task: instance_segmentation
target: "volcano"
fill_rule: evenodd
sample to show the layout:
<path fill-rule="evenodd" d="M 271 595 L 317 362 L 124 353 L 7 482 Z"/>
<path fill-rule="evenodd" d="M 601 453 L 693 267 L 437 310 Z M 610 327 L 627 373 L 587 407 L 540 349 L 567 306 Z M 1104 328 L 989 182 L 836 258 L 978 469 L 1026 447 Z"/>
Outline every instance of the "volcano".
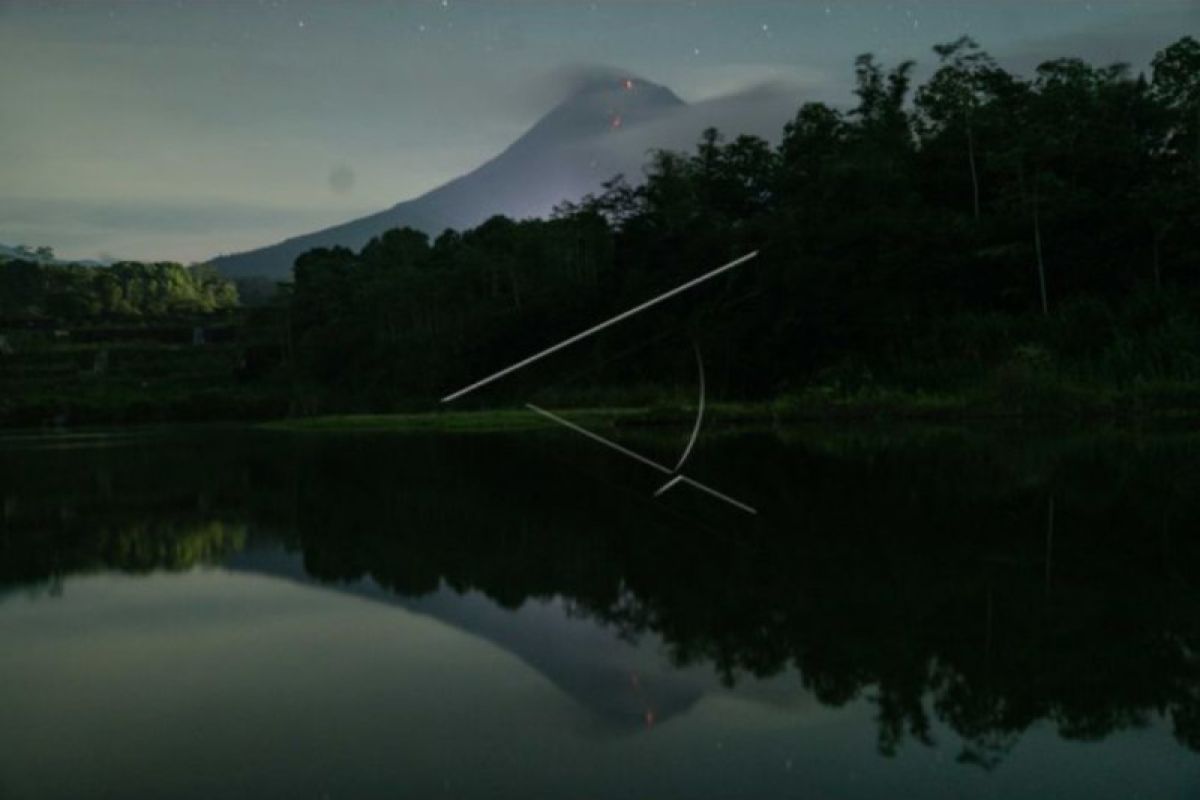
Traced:
<path fill-rule="evenodd" d="M 669 89 L 635 77 L 613 75 L 586 81 L 504 151 L 476 169 L 411 200 L 403 201 L 381 212 L 255 250 L 217 257 L 211 261 L 227 277 L 266 277 L 286 280 L 298 255 L 318 247 L 343 246 L 358 250 L 374 237 L 390 229 L 408 226 L 435 236 L 447 228 L 460 229 L 474 227 L 497 213 L 517 219 L 545 216 L 561 201 L 578 199 L 618 173 L 638 175 L 646 154 L 635 133 L 652 123 L 665 122 L 688 106 Z"/>

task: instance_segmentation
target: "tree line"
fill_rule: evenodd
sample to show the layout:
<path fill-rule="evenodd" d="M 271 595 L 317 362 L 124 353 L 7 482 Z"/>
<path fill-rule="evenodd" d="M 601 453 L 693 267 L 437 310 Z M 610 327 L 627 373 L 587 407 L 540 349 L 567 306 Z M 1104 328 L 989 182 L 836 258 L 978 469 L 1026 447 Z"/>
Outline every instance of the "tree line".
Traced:
<path fill-rule="evenodd" d="M 727 142 L 716 129 L 704 131 L 694 152 L 655 151 L 636 185 L 618 175 L 596 194 L 560 205 L 552 219 L 515 221 L 498 216 L 471 230 L 430 238 L 412 229 L 390 230 L 356 253 L 344 248 L 317 249 L 298 257 L 285 302 L 294 376 L 321 394 L 328 407 L 379 408 L 429 398 L 746 252 L 759 250 L 759 258 L 724 281 L 630 324 L 623 343 L 604 337 L 580 349 L 588 363 L 602 365 L 625 345 L 668 329 L 700 341 L 722 386 L 744 398 L 778 395 L 819 380 L 838 385 L 866 380 L 930 386 L 1020 361 L 1117 382 L 1200 379 L 1200 330 L 1195 321 L 1200 231 L 1200 43 L 1186 36 L 1157 54 L 1148 75 L 1068 58 L 1047 61 L 1028 78 L 1009 73 L 971 39 L 935 46 L 938 67 L 926 83 L 913 87 L 912 61 L 888 67 L 867 54 L 855 60 L 856 105 L 847 109 L 806 102 L 787 125 L 777 146 L 744 134 Z M 694 368 L 680 349 L 630 361 L 612 381 L 662 380 Z"/>
<path fill-rule="evenodd" d="M 99 316 L 128 317 L 156 317 L 184 313 L 205 313 L 230 309 L 238 305 L 237 291 L 233 283 L 219 275 L 215 269 L 203 265 L 187 266 L 168 262 L 154 263 L 120 262 L 106 267 L 17 259 L 0 260 L 0 316 L 13 320 L 47 318 L 70 321 Z"/>

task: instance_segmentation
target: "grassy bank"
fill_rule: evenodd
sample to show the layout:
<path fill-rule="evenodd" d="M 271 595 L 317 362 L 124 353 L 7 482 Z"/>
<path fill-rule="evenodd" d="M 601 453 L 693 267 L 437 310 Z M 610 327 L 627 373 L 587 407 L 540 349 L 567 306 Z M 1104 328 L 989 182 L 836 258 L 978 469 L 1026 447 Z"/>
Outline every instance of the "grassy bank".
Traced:
<path fill-rule="evenodd" d="M 718 429 L 745 426 L 772 426 L 813 422 L 1022 420 L 1056 422 L 1121 421 L 1200 419 L 1200 386 L 1188 384 L 1147 384 L 1122 390 L 1040 381 L 982 387 L 956 394 L 876 388 L 843 391 L 830 387 L 816 387 L 767 402 L 714 404 L 707 408 L 705 427 Z M 333 415 L 280 420 L 263 424 L 268 429 L 319 432 L 401 432 L 405 431 L 492 432 L 551 428 L 554 423 L 524 408 L 388 414 Z M 681 403 L 636 407 L 600 407 L 554 406 L 576 423 L 587 426 L 628 427 L 692 424 L 697 407 Z"/>
<path fill-rule="evenodd" d="M 555 423 L 538 414 L 523 408 L 460 411 L 433 411 L 421 413 L 336 415 L 280 420 L 264 423 L 260 427 L 271 430 L 320 432 L 490 432 L 532 430 L 556 427 Z M 695 409 L 662 406 L 651 408 L 618 407 L 610 408 L 574 408 L 561 412 L 576 424 L 595 427 L 627 426 L 632 427 L 646 427 L 692 420 L 695 414 Z M 729 406 L 722 409 L 727 419 L 761 420 L 769 416 L 769 408 L 765 406 Z"/>
<path fill-rule="evenodd" d="M 958 391 L 932 391 L 872 386 L 848 389 L 832 386 L 814 386 L 767 401 L 709 404 L 705 416 L 705 429 L 753 425 L 869 420 L 957 421 L 1003 419 L 1060 422 L 1178 419 L 1200 419 L 1200 385 L 1169 382 L 1147 383 L 1123 388 L 1096 386 L 1039 378 L 976 386 Z M 550 421 L 522 407 L 467 410 L 436 409 L 390 413 L 320 414 L 288 417 L 286 393 L 236 384 L 185 385 L 173 382 L 140 383 L 108 380 L 75 386 L 69 396 L 55 391 L 31 391 L 0 398 L 0 427 L 19 428 L 223 421 L 256 422 L 269 429 L 304 431 L 415 431 L 480 432 L 536 429 L 555 425 Z M 611 392 L 603 401 L 564 398 L 544 405 L 584 425 L 644 427 L 691 424 L 697 411 L 693 401 L 624 399 Z"/>

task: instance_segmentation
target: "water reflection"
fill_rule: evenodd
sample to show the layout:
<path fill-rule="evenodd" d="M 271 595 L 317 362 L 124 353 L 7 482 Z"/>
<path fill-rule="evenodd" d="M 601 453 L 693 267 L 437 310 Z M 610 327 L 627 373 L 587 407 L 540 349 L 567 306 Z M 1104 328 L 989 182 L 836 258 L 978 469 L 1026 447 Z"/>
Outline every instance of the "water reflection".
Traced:
<path fill-rule="evenodd" d="M 526 665 L 587 712 L 590 727 L 623 737 L 702 712 L 703 700 L 732 685 L 762 708 L 839 709 L 872 728 L 877 752 L 910 757 L 952 740 L 948 755 L 986 774 L 1050 730 L 1060 741 L 1121 741 L 1119 734 L 1161 724 L 1175 740 L 1172 766 L 1200 749 L 1200 458 L 1200 442 L 1194 436 L 1117 434 L 1059 437 L 946 431 L 903 435 L 736 435 L 710 442 L 697 456 L 697 477 L 745 487 L 763 514 L 752 521 L 681 494 L 664 506 L 648 500 L 642 476 L 587 449 L 564 452 L 561 438 L 543 437 L 310 437 L 226 431 L 158 437 L 64 450 L 10 442 L 0 454 L 0 592 L 26 596 L 34 586 L 58 592 L 73 576 L 110 570 L 135 573 L 222 564 L 225 576 L 335 588 L 339 594 L 463 632 Z M 506 693 L 505 682 L 480 668 L 470 680 Z M 494 665 L 494 657 L 475 652 L 461 658 Z M 541 711 L 510 709 L 516 721 Z"/>

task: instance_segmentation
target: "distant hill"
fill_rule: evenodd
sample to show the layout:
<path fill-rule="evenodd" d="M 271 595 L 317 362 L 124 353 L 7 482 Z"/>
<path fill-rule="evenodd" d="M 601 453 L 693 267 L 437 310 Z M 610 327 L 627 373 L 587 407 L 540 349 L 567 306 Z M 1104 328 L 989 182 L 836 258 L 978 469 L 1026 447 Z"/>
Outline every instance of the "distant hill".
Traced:
<path fill-rule="evenodd" d="M 19 247 L 0 244 L 0 261 L 11 260 L 18 260 L 31 261 L 42 264 L 77 264 L 87 266 L 107 266 L 109 262 L 96 260 L 66 260 L 53 257 L 48 257 L 25 251 Z"/>
<path fill-rule="evenodd" d="M 36 261 L 40 263 L 47 261 L 53 261 L 53 259 L 44 259 L 36 255 L 22 250 L 17 247 L 0 244 L 0 261 L 5 260 L 23 260 Z"/>
<path fill-rule="evenodd" d="M 499 155 L 469 173 L 417 197 L 369 216 L 252 251 L 217 257 L 210 261 L 231 278 L 262 276 L 281 279 L 289 276 L 295 257 L 311 249 L 339 245 L 359 249 L 372 238 L 390 229 L 407 225 L 435 236 L 446 228 L 462 229 L 475 226 L 497 213 L 516 218 L 543 216 L 562 200 L 579 198 L 616 174 L 636 172 L 645 161 L 644 147 L 614 147 L 614 138 L 626 135 L 631 144 L 638 140 L 629 133 L 686 108 L 686 104 L 669 89 L 640 79 L 615 75 L 589 81 L 551 111 Z M 688 134 L 693 140 L 699 129 Z"/>

